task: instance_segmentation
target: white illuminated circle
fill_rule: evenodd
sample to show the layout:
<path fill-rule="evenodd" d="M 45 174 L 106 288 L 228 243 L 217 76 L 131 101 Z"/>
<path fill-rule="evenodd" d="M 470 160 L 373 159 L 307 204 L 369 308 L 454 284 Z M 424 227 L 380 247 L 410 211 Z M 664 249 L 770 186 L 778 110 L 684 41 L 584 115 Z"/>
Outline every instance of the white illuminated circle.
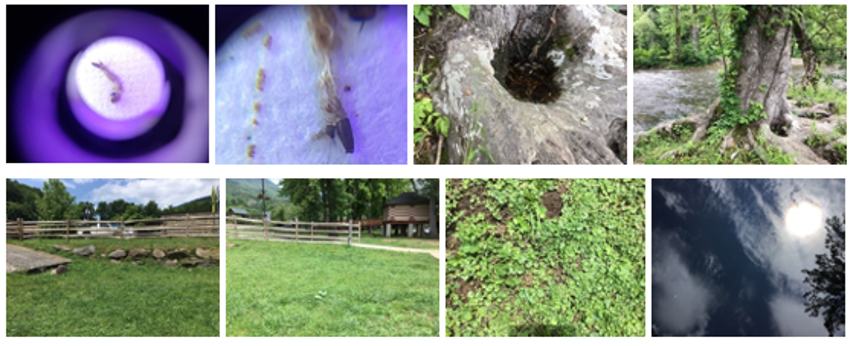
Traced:
<path fill-rule="evenodd" d="M 802 202 L 791 206 L 786 212 L 785 217 L 785 225 L 789 233 L 798 237 L 806 237 L 821 229 L 823 225 L 823 213 L 820 207 L 807 202 Z"/>
<path fill-rule="evenodd" d="M 165 78 L 164 68 L 157 53 L 140 41 L 126 37 L 107 37 L 96 41 L 75 57 L 68 71 L 66 88 L 71 109 L 75 116 L 86 129 L 103 138 L 114 140 L 123 140 L 133 138 L 148 131 L 159 121 L 169 102 L 171 88 Z"/>

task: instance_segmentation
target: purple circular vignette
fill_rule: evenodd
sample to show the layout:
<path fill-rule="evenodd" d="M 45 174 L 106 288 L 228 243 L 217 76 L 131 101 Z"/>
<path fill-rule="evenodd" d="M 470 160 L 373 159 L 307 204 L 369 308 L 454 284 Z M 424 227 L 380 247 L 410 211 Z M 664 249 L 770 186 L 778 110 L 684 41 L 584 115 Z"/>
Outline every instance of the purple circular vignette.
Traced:
<path fill-rule="evenodd" d="M 114 140 L 130 139 L 140 135 L 151 129 L 159 120 L 167 107 L 170 97 L 170 86 L 165 80 L 164 69 L 158 56 L 154 51 L 139 41 L 125 37 L 107 37 L 94 42 L 76 57 L 70 66 L 66 85 L 67 95 L 71 110 L 81 125 L 91 132 L 103 138 Z"/>
<path fill-rule="evenodd" d="M 16 117 L 15 126 L 18 147 L 24 160 L 30 162 L 206 162 L 208 158 L 208 59 L 203 50 L 184 32 L 174 25 L 160 18 L 148 14 L 126 10 L 102 10 L 87 13 L 74 17 L 59 25 L 42 38 L 30 56 L 16 85 L 10 116 Z M 53 92 L 62 89 L 62 79 L 67 75 L 65 70 L 70 57 L 100 39 L 112 36 L 130 37 L 149 47 L 177 69 L 185 81 L 183 92 L 182 126 L 173 140 L 152 151 L 139 155 L 119 158 L 100 155 L 82 148 L 65 133 L 58 121 L 58 104 Z"/>

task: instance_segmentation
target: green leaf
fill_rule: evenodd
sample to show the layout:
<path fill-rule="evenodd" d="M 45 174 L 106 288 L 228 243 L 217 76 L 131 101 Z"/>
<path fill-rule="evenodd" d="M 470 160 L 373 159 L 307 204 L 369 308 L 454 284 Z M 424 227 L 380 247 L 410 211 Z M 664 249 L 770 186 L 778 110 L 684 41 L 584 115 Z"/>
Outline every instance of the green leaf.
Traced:
<path fill-rule="evenodd" d="M 450 119 L 446 117 L 441 117 L 437 120 L 436 124 L 437 132 L 443 135 L 443 136 L 448 137 L 448 130 L 450 126 Z"/>
<path fill-rule="evenodd" d="M 428 136 L 428 133 L 424 132 L 416 132 L 418 133 L 414 133 L 414 143 L 420 143 L 425 138 Z"/>
<path fill-rule="evenodd" d="M 430 27 L 430 17 L 432 9 L 430 5 L 415 5 L 414 10 L 414 16 L 417 21 L 421 24 L 426 27 Z"/>
<path fill-rule="evenodd" d="M 454 11 L 468 20 L 469 19 L 470 9 L 470 5 L 450 5 L 453 7 Z"/>

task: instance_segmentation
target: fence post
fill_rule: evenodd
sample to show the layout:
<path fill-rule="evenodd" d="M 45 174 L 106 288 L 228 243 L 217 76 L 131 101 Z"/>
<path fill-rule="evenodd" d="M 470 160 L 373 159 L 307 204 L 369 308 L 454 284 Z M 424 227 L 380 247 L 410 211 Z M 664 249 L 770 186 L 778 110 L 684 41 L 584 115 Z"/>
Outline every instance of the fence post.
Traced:
<path fill-rule="evenodd" d="M 352 246 L 351 245 L 352 237 L 353 224 L 353 220 L 351 218 L 349 222 L 348 239 L 348 245 Z"/>
<path fill-rule="evenodd" d="M 361 242 L 360 240 L 362 231 L 361 230 L 362 225 L 360 221 L 358 223 L 358 241 L 359 245 Z"/>
<path fill-rule="evenodd" d="M 121 239 L 124 243 L 124 236 L 125 228 L 124 219 L 125 218 L 121 217 L 120 222 L 120 228 L 119 228 Z"/>
<path fill-rule="evenodd" d="M 232 216 L 234 224 L 235 241 L 236 240 L 238 240 L 239 236 L 237 224 L 237 219 L 235 214 L 233 215 Z"/>
<path fill-rule="evenodd" d="M 66 224 L 66 235 L 67 245 L 69 242 L 70 224 L 70 219 L 68 218 L 67 217 Z"/>
<path fill-rule="evenodd" d="M 188 246 L 189 240 L 190 219 L 190 216 L 187 212 L 186 215 L 185 233 L 186 237 L 186 246 Z"/>
<path fill-rule="evenodd" d="M 22 241 L 24 240 L 24 232 L 23 221 L 21 218 L 17 218 L 17 226 L 19 233 L 19 240 Z"/>
<path fill-rule="evenodd" d="M 299 242 L 299 237 L 298 222 L 297 218 L 294 218 L 295 234 L 295 238 L 294 240 L 295 242 Z"/>
<path fill-rule="evenodd" d="M 263 216 L 264 232 L 265 240 L 267 241 L 269 240 L 268 231 L 268 220 L 265 214 Z"/>
<path fill-rule="evenodd" d="M 311 228 L 310 226 L 311 237 L 310 242 L 314 242 L 314 237 L 313 239 L 314 233 L 314 223 L 315 222 L 311 221 Z"/>

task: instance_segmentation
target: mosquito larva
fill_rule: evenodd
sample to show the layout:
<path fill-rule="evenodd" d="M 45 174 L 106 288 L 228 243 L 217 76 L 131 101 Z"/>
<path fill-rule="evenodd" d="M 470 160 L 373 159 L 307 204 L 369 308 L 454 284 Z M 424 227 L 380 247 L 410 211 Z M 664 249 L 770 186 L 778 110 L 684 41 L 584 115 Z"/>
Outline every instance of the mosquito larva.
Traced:
<path fill-rule="evenodd" d="M 123 91 L 122 84 L 118 76 L 108 69 L 104 63 L 100 62 L 93 62 L 92 65 L 102 71 L 105 75 L 114 85 L 113 91 L 111 93 L 111 103 L 117 103 L 120 99 Z"/>
<path fill-rule="evenodd" d="M 263 89 L 263 84 L 265 77 L 264 69 L 259 67 L 256 82 L 256 87 L 258 91 L 262 91 Z"/>
<path fill-rule="evenodd" d="M 267 33 L 263 41 L 263 43 L 264 47 L 268 50 L 270 50 L 272 38 L 271 34 L 269 34 Z"/>
<path fill-rule="evenodd" d="M 256 22 L 242 32 L 242 37 L 246 39 L 258 32 L 261 29 L 262 25 L 260 22 Z"/>

